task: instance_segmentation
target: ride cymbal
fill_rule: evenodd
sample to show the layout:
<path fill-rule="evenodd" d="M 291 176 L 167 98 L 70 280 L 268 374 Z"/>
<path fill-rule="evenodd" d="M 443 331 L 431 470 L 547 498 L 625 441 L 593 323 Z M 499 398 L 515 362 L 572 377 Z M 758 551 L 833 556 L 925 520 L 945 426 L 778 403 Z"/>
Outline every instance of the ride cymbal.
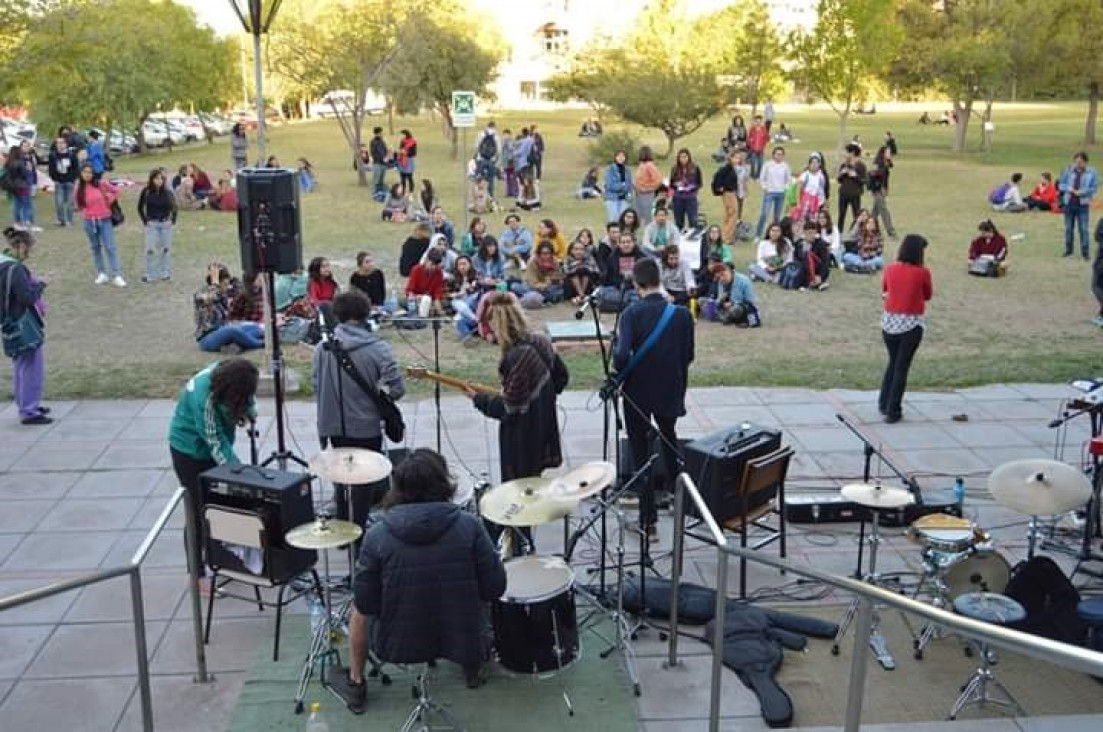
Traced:
<path fill-rule="evenodd" d="M 1048 459 L 1026 459 L 1005 463 L 996 468 L 989 477 L 989 491 L 997 503 L 1025 515 L 1054 515 L 1068 512 L 1084 506 L 1091 497 L 1091 485 L 1087 477 L 1080 471 L 1065 463 Z"/>

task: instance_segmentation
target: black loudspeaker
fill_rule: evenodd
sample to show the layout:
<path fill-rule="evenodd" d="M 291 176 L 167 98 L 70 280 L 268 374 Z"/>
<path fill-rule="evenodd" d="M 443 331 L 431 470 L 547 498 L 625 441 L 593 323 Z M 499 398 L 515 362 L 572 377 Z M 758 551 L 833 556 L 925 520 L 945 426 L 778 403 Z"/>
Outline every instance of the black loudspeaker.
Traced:
<path fill-rule="evenodd" d="M 312 478 L 309 474 L 284 472 L 248 465 L 222 465 L 202 473 L 200 478 L 203 506 L 215 505 L 253 513 L 260 517 L 264 525 L 270 547 L 268 559 L 260 575 L 277 583 L 286 582 L 311 568 L 317 561 L 317 551 L 299 549 L 286 544 L 283 537 L 290 529 L 315 520 L 311 484 Z M 248 572 L 240 558 L 219 542 L 212 542 L 207 558 L 208 564 Z"/>
<path fill-rule="evenodd" d="M 248 273 L 272 272 L 291 273 L 302 269 L 302 240 L 298 175 L 291 169 L 246 169 L 239 170 L 237 180 L 238 204 L 238 226 L 243 272 Z"/>
<path fill-rule="evenodd" d="M 781 432 L 744 422 L 737 425 L 697 439 L 686 445 L 684 452 L 687 472 L 694 482 L 716 520 L 720 523 L 740 513 L 739 486 L 747 461 L 775 451 L 781 447 Z M 696 515 L 696 507 L 687 496 L 686 511 Z"/>

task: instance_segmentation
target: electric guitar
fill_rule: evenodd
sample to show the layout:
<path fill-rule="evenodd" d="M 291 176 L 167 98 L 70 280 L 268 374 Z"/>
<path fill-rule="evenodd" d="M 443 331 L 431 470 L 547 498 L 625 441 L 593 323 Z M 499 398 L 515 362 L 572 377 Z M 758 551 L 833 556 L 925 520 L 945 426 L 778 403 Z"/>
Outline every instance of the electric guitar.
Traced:
<path fill-rule="evenodd" d="M 470 390 L 495 396 L 500 396 L 500 391 L 491 387 L 438 373 L 421 367 L 406 367 L 405 372 L 406 376 L 411 379 L 432 381 L 448 387 L 464 391 Z"/>

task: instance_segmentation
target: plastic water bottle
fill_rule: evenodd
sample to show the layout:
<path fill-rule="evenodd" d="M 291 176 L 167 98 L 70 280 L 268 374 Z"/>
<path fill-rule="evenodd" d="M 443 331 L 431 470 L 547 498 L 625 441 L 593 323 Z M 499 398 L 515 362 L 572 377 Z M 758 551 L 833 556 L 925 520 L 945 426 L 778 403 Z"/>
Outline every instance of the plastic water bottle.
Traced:
<path fill-rule="evenodd" d="M 330 728 L 323 718 L 320 709 L 320 704 L 317 702 L 312 702 L 310 708 L 310 714 L 305 728 L 305 732 L 329 732 Z"/>
<path fill-rule="evenodd" d="M 310 619 L 312 635 L 317 632 L 318 628 L 324 624 L 325 620 L 325 610 L 322 602 L 311 592 L 308 596 L 311 607 L 310 614 Z"/>
<path fill-rule="evenodd" d="M 954 494 L 957 506 L 959 516 L 964 517 L 964 512 L 963 508 L 965 493 L 965 488 L 963 478 L 959 476 L 955 479 L 954 490 Z"/>
<path fill-rule="evenodd" d="M 1026 232 L 1020 232 L 1010 236 L 1009 239 L 1011 241 L 1018 242 L 1025 241 L 1027 237 Z"/>
<path fill-rule="evenodd" d="M 384 310 L 389 314 L 393 315 L 398 308 L 398 302 L 396 292 L 392 287 L 384 304 Z"/>

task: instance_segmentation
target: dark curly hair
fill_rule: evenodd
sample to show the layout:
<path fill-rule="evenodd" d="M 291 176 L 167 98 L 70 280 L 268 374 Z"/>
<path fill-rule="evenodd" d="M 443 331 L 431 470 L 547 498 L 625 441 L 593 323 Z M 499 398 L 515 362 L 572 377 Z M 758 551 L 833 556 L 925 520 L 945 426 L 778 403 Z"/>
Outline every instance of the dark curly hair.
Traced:
<path fill-rule="evenodd" d="M 384 499 L 383 504 L 385 509 L 404 504 L 438 502 L 450 502 L 455 492 L 455 484 L 449 472 L 446 460 L 439 453 L 427 448 L 419 448 L 411 452 L 404 460 L 394 467 L 391 476 L 391 488 Z"/>
<path fill-rule="evenodd" d="M 256 393 L 259 379 L 259 370 L 253 362 L 243 358 L 235 357 L 220 362 L 215 368 L 211 377 L 210 398 L 217 404 L 223 405 L 231 418 L 239 425 L 243 424 L 246 420 L 250 403 Z"/>

